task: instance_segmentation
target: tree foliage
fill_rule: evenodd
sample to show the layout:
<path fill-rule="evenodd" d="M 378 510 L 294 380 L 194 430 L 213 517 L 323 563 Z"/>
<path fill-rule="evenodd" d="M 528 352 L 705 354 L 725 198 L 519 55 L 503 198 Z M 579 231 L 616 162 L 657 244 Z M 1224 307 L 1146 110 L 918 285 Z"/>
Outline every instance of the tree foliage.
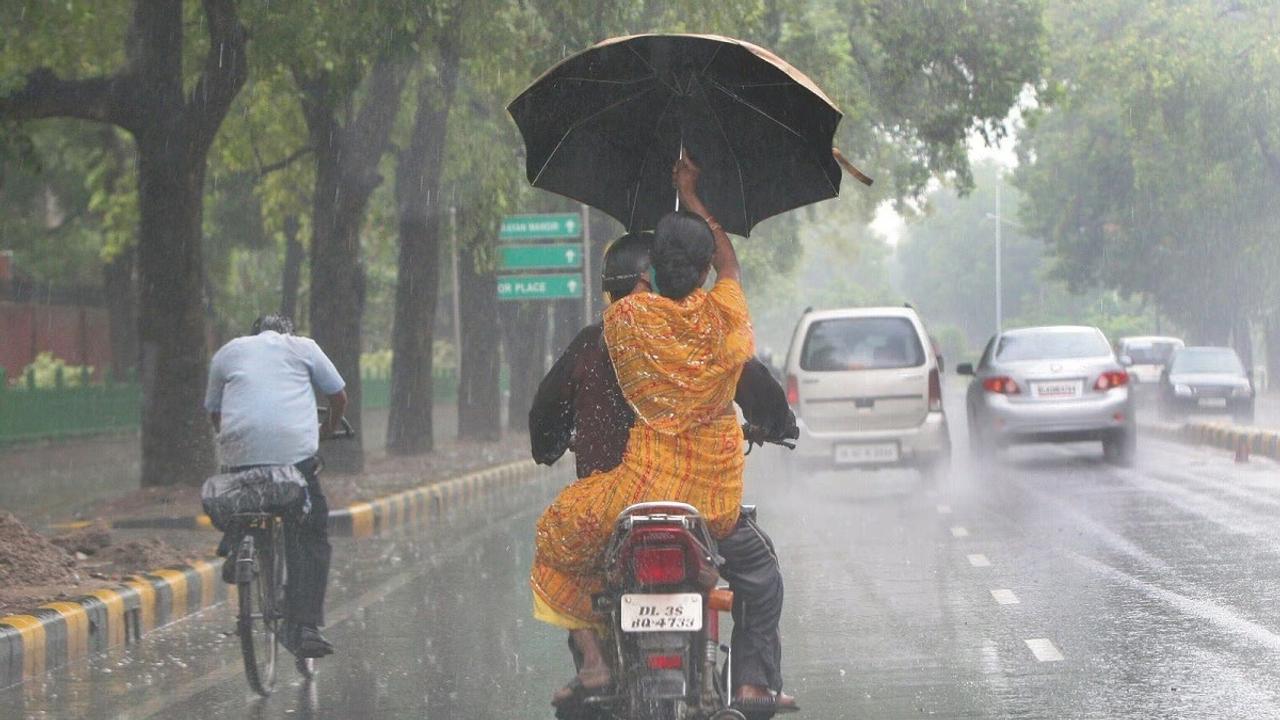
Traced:
<path fill-rule="evenodd" d="M 1052 244 L 1060 275 L 1074 287 L 1100 286 L 1151 299 L 1200 340 L 1224 342 L 1242 319 L 1267 313 L 1277 298 L 1276 273 L 1280 260 L 1273 236 L 1277 219 L 1276 192 L 1280 185 L 1280 124 L 1273 99 L 1280 88 L 1280 6 L 1266 1 L 1152 0 L 1123 7 L 1105 0 L 1053 5 L 1049 70 L 1042 91 L 1043 106 L 1033 113 L 1019 147 L 1024 163 L 1017 180 L 1029 198 L 1023 217 L 1029 228 Z"/>

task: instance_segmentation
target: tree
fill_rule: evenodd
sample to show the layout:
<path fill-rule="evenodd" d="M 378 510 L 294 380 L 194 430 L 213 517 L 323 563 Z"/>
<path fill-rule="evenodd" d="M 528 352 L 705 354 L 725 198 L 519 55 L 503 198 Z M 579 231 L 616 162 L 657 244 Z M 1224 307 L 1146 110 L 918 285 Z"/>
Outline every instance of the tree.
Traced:
<path fill-rule="evenodd" d="M 1274 3 L 1242 1 L 1227 6 L 1207 0 L 1150 2 L 1130 11 L 1096 0 L 1052 5 L 1051 72 L 1041 90 L 1043 106 L 1031 114 L 1029 129 L 1019 141 L 1023 164 L 1017 179 L 1029 199 L 1023 217 L 1028 227 L 1052 244 L 1060 273 L 1073 287 L 1099 286 L 1150 299 L 1188 331 L 1193 341 L 1223 344 L 1234 335 L 1243 347 L 1249 320 L 1269 314 L 1280 286 L 1273 280 L 1280 256 L 1272 239 L 1278 211 L 1273 199 L 1280 183 L 1271 151 L 1280 135 L 1280 123 L 1270 104 L 1280 82 L 1280 57 L 1274 37 L 1280 10 Z"/>
<path fill-rule="evenodd" d="M 433 345 L 435 313 L 439 288 L 439 258 L 442 198 L 440 189 L 449 117 L 458 80 L 462 39 L 458 35 L 462 30 L 468 3 L 460 3 L 444 8 L 429 39 L 434 51 L 433 64 L 422 73 L 417 90 L 417 104 L 408 145 L 398 154 L 396 172 L 396 204 L 399 223 L 399 253 L 392 346 L 391 408 L 388 423 L 387 449 L 394 454 L 415 454 L 433 450 Z"/>
<path fill-rule="evenodd" d="M 131 9 L 122 65 L 113 73 L 78 79 L 63 79 L 50 66 L 29 70 L 17 87 L 0 97 L 0 119 L 15 120 L 68 117 L 120 126 L 132 135 L 138 152 L 139 218 L 138 265 L 140 294 L 139 323 L 144 394 L 142 432 L 142 484 L 161 485 L 201 480 L 213 461 L 211 437 L 200 407 L 207 368 L 201 295 L 202 282 L 201 227 L 206 157 L 228 108 L 248 75 L 245 53 L 247 34 L 232 0 L 203 0 L 200 20 L 209 39 L 198 76 L 188 90 L 184 83 L 185 3 L 154 0 L 134 0 Z M 22 29 L 52 31 L 41 23 L 57 21 L 59 9 L 43 7 L 12 22 Z"/>

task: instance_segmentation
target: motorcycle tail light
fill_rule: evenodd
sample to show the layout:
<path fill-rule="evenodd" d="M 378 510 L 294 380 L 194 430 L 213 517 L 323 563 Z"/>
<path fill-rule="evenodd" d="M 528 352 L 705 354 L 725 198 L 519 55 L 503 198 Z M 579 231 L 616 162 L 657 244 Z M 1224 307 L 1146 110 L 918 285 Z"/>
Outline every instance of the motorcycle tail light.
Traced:
<path fill-rule="evenodd" d="M 683 547 L 675 546 L 658 546 L 656 547 L 637 547 L 633 552 L 633 565 L 635 578 L 639 583 L 647 585 L 665 585 L 683 582 L 687 576 L 685 560 L 686 553 Z"/>
<path fill-rule="evenodd" d="M 1122 387 L 1129 383 L 1129 376 L 1127 372 L 1123 371 L 1106 371 L 1101 374 L 1095 383 L 1094 389 L 1098 391 L 1105 391 L 1113 388 Z"/>
<path fill-rule="evenodd" d="M 929 397 L 928 406 L 930 412 L 937 412 L 942 411 L 943 407 L 942 402 L 942 395 L 940 379 L 940 374 L 937 368 L 930 370 L 928 383 Z"/>
<path fill-rule="evenodd" d="M 1008 395 L 1016 395 L 1021 393 L 1021 389 L 1017 383 L 1012 378 L 1004 376 L 989 377 L 983 381 L 983 387 L 989 392 Z"/>
<path fill-rule="evenodd" d="M 649 670 L 675 670 L 683 668 L 683 656 L 680 654 L 665 654 L 661 655 L 649 655 L 646 659 L 646 663 Z"/>

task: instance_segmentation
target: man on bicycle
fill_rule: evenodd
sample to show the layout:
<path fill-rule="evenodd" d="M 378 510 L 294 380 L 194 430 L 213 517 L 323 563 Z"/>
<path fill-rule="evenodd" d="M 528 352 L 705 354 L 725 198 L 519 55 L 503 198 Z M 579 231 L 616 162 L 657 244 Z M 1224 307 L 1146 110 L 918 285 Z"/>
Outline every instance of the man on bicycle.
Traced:
<path fill-rule="evenodd" d="M 328 507 L 317 477 L 320 462 L 316 455 L 321 431 L 331 435 L 340 428 L 347 401 L 344 381 L 328 357 L 312 339 L 294 336 L 291 320 L 276 314 L 257 318 L 250 335 L 234 339 L 218 350 L 211 361 L 205 404 L 217 436 L 223 472 L 235 472 L 265 465 L 294 465 L 306 477 L 311 505 L 310 512 L 299 521 L 287 521 L 285 539 L 289 580 L 285 591 L 289 624 L 282 640 L 299 657 L 320 657 L 333 653 L 333 647 L 320 633 L 331 552 L 327 531 Z M 329 412 L 324 429 L 318 425 L 316 391 L 328 397 Z M 219 551 L 228 553 L 223 575 L 226 581 L 235 559 L 226 537 Z"/>

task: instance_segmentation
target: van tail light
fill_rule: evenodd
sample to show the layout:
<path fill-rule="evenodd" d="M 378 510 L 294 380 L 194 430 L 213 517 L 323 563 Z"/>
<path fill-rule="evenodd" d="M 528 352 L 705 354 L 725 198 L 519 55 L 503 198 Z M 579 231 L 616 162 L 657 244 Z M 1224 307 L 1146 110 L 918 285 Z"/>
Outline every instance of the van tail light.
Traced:
<path fill-rule="evenodd" d="M 685 548 L 679 546 L 656 546 L 652 547 L 636 547 L 633 552 L 633 566 L 635 579 L 640 583 L 646 585 L 668 585 L 684 581 L 687 576 Z"/>
<path fill-rule="evenodd" d="M 787 382 L 786 395 L 788 404 L 793 407 L 798 406 L 800 401 L 799 394 L 799 387 L 798 378 L 794 375 L 787 375 Z"/>
<path fill-rule="evenodd" d="M 1098 391 L 1106 391 L 1114 388 L 1126 386 L 1129 382 L 1129 374 L 1125 371 L 1106 371 L 1101 374 L 1095 383 L 1094 389 Z"/>
<path fill-rule="evenodd" d="M 646 661 L 648 669 L 653 670 L 677 670 L 683 668 L 683 655 L 679 654 L 656 654 L 647 656 Z"/>
<path fill-rule="evenodd" d="M 943 410 L 942 399 L 942 395 L 939 370 L 935 368 L 929 372 L 929 386 L 928 409 L 932 412 L 939 412 Z"/>
<path fill-rule="evenodd" d="M 988 378 L 983 381 L 983 386 L 985 390 L 992 393 L 1008 395 L 1016 395 L 1021 393 L 1021 389 L 1017 383 L 1011 378 L 1006 376 L 997 376 Z"/>

